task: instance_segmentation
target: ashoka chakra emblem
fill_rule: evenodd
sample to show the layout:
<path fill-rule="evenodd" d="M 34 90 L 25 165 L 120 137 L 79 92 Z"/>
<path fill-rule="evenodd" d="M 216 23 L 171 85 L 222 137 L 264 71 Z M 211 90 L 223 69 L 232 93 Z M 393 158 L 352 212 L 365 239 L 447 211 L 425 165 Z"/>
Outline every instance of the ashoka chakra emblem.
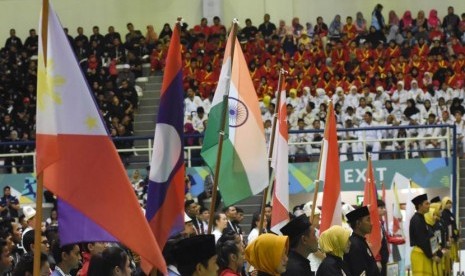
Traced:
<path fill-rule="evenodd" d="M 229 126 L 232 127 L 239 127 L 243 125 L 246 122 L 248 118 L 248 110 L 245 104 L 241 101 L 237 99 L 232 97 L 228 97 L 228 102 L 229 108 L 228 112 L 229 118 Z"/>

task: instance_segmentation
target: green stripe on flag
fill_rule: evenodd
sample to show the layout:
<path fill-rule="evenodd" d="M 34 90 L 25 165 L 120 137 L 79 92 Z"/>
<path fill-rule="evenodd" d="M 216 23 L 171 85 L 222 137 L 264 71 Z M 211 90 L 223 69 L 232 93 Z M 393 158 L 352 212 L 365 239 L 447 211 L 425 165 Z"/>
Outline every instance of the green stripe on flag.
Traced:
<path fill-rule="evenodd" d="M 225 137 L 223 142 L 223 146 L 221 160 L 221 165 L 219 175 L 219 188 L 225 205 L 228 206 L 253 195 L 250 186 L 244 166 L 237 153 L 231 140 L 228 139 L 229 127 L 229 117 L 227 113 L 226 118 Z M 219 138 L 219 134 L 221 127 L 221 114 L 224 103 L 221 102 L 211 108 L 209 116 L 203 145 L 201 155 L 209 167 L 215 172 Z"/>

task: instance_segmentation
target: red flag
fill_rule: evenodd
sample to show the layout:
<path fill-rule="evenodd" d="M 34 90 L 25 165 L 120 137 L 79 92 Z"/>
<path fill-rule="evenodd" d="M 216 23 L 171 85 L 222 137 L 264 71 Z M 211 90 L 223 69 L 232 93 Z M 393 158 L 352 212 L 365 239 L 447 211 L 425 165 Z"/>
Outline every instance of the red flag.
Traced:
<path fill-rule="evenodd" d="M 330 102 L 328 108 L 327 123 L 325 129 L 323 143 L 320 158 L 320 166 L 318 178 L 320 183 L 324 185 L 323 192 L 320 234 L 333 225 L 342 225 L 341 213 L 341 188 L 340 179 L 339 152 L 337 139 L 336 120 L 332 102 Z"/>
<path fill-rule="evenodd" d="M 363 206 L 368 206 L 370 213 L 370 217 L 372 225 L 372 229 L 371 233 L 367 235 L 367 241 L 370 246 L 372 253 L 376 256 L 380 252 L 382 238 L 380 220 L 378 211 L 377 206 L 377 193 L 374 175 L 372 164 L 371 157 L 368 157 L 368 163 L 366 173 L 366 179 L 364 193 L 364 197 Z"/>

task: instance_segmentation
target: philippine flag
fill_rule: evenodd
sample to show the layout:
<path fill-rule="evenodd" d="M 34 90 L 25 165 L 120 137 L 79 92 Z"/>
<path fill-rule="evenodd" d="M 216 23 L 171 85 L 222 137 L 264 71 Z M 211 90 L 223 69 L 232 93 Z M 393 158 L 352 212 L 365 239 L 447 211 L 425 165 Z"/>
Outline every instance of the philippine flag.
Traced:
<path fill-rule="evenodd" d="M 98 241 L 117 240 L 138 254 L 150 264 L 150 268 L 155 267 L 162 272 L 166 272 L 166 265 L 158 245 L 151 231 L 137 200 L 125 169 L 109 136 L 87 83 L 56 14 L 45 0 L 41 17 L 38 64 L 37 107 L 37 176 L 43 179 L 44 186 L 59 198 L 60 235 L 62 244 L 76 243 L 84 241 Z"/>

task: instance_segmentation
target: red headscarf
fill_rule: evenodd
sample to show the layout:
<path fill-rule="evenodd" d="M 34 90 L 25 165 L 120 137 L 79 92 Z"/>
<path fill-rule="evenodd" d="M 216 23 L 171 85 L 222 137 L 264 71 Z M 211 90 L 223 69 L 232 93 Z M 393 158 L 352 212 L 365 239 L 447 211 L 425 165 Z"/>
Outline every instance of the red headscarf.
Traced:
<path fill-rule="evenodd" d="M 438 10 L 432 9 L 429 14 L 428 21 L 428 25 L 432 27 L 433 28 L 438 27 L 436 26 L 440 25 L 440 20 L 437 15 L 437 11 Z"/>

